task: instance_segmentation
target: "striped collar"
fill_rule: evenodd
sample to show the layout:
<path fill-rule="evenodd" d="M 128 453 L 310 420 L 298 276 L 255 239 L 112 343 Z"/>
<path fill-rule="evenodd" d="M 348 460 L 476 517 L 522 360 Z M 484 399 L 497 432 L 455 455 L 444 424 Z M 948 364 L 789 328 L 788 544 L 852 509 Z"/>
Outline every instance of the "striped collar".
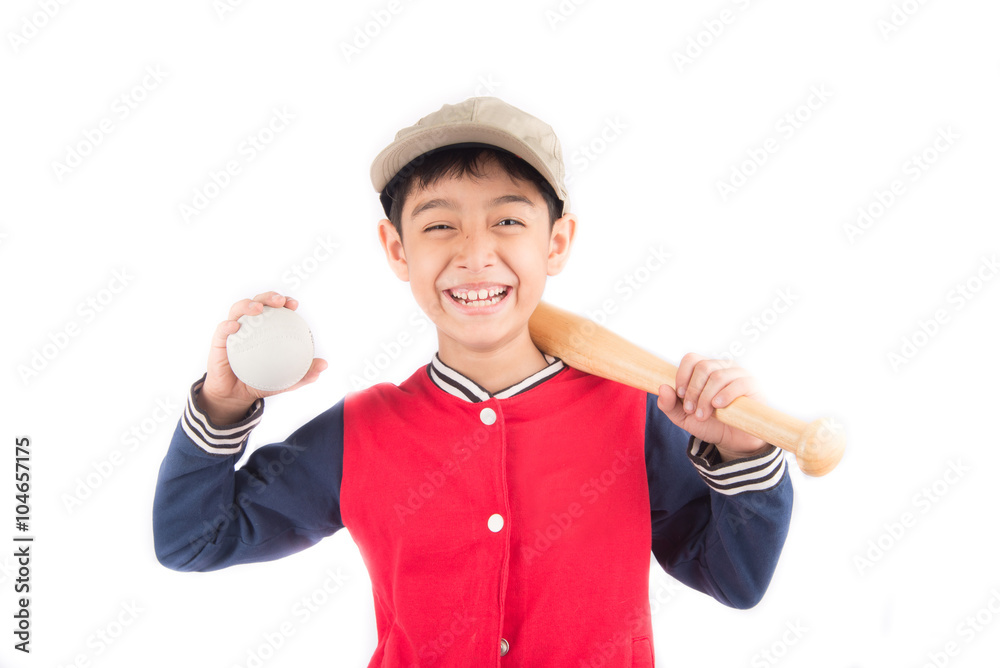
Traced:
<path fill-rule="evenodd" d="M 485 401 L 491 398 L 501 399 L 510 397 L 533 388 L 561 371 L 565 366 L 561 359 L 543 353 L 548 366 L 517 383 L 492 394 L 477 383 L 441 361 L 440 356 L 436 352 L 430 363 L 426 368 L 430 379 L 441 389 L 457 397 L 473 403 Z"/>

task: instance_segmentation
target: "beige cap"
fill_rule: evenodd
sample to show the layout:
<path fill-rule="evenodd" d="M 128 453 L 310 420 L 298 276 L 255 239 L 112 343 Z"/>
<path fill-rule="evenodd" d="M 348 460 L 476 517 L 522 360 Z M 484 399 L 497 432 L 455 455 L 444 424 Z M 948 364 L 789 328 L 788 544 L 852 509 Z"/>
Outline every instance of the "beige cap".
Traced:
<path fill-rule="evenodd" d="M 495 97 L 474 97 L 453 105 L 445 104 L 437 111 L 423 117 L 414 125 L 400 130 L 392 143 L 380 152 L 371 165 L 370 176 L 375 190 L 381 194 L 392 178 L 414 159 L 432 150 L 457 144 L 486 144 L 504 149 L 523 159 L 534 168 L 548 181 L 563 204 L 562 215 L 569 211 L 568 193 L 564 182 L 565 172 L 561 145 L 552 128 L 541 120 Z M 382 202 L 388 216 L 389 200 L 383 196 Z"/>

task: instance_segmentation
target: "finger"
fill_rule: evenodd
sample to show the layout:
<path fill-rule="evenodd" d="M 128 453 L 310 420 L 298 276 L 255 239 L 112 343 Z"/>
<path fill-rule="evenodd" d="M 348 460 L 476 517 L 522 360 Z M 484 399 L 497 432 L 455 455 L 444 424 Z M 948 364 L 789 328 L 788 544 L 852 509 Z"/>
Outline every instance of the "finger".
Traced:
<path fill-rule="evenodd" d="M 692 352 L 683 356 L 675 376 L 675 384 L 677 396 L 681 398 L 685 398 L 691 374 L 696 363 L 704 359 L 704 357 Z"/>
<path fill-rule="evenodd" d="M 211 342 L 211 346 L 213 350 L 219 349 L 226 350 L 228 336 L 238 331 L 240 325 L 236 320 L 230 319 L 220 322 L 217 326 L 213 334 Z"/>
<path fill-rule="evenodd" d="M 720 360 L 702 358 L 695 363 L 691 372 L 684 398 L 684 411 L 690 414 L 695 414 L 701 399 L 701 395 L 708 381 L 710 375 L 715 371 L 723 368 L 727 365 Z M 706 415 L 703 410 L 703 417 Z"/>
<path fill-rule="evenodd" d="M 239 329 L 240 325 L 236 320 L 225 320 L 218 324 L 212 336 L 208 359 L 208 373 L 216 381 L 233 382 L 235 378 L 228 361 L 227 338 Z"/>
<path fill-rule="evenodd" d="M 235 321 L 245 315 L 259 315 L 262 311 L 262 303 L 258 301 L 249 299 L 243 299 L 233 304 L 230 309 L 228 315 L 229 320 Z"/>
<path fill-rule="evenodd" d="M 238 322 L 231 320 L 226 320 L 219 323 L 213 332 L 208 357 L 206 380 L 206 384 L 202 392 L 208 391 L 212 388 L 221 395 L 227 396 L 234 391 L 239 383 L 229 364 L 226 344 L 228 336 L 237 330 L 240 326 Z"/>
<path fill-rule="evenodd" d="M 662 384 L 658 390 L 658 396 L 657 404 L 660 409 L 666 413 L 668 413 L 675 409 L 678 402 L 678 399 L 675 391 L 669 384 Z"/>
<path fill-rule="evenodd" d="M 276 308 L 280 307 L 286 304 L 287 298 L 274 291 L 269 291 L 258 295 L 252 299 L 247 299 L 241 300 L 233 304 L 229 312 L 229 319 L 236 320 L 245 315 L 258 315 L 263 312 L 264 305 Z"/>
<path fill-rule="evenodd" d="M 681 400 L 677 398 L 675 391 L 670 385 L 661 385 L 659 389 L 659 397 L 657 401 L 657 407 L 676 425 L 683 427 L 684 422 L 688 419 L 682 407 Z"/>
<path fill-rule="evenodd" d="M 727 406 L 734 400 L 741 396 L 750 396 L 759 401 L 766 403 L 755 380 L 751 376 L 746 375 L 735 378 L 729 383 L 720 389 L 712 400 L 712 406 L 719 408 Z"/>
<path fill-rule="evenodd" d="M 711 416 L 713 408 L 717 405 L 714 401 L 719 392 L 741 377 L 748 377 L 747 373 L 743 368 L 732 366 L 724 366 L 712 370 L 706 380 L 705 384 L 700 393 L 695 414 L 696 419 L 704 420 Z"/>
<path fill-rule="evenodd" d="M 254 297 L 254 301 L 259 302 L 263 305 L 265 305 L 277 308 L 283 306 L 286 298 L 280 294 L 274 291 L 269 291 L 260 294 Z"/>
<path fill-rule="evenodd" d="M 328 368 L 328 363 L 323 358 L 314 358 L 310 367 L 306 374 L 297 383 L 281 392 L 287 392 L 312 383 L 316 381 L 324 370 Z"/>

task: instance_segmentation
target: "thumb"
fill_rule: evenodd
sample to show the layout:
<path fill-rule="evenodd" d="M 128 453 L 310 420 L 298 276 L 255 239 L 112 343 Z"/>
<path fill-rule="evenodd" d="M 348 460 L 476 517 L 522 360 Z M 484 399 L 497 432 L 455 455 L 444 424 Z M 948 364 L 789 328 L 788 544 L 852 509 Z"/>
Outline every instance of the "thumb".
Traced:
<path fill-rule="evenodd" d="M 687 414 L 684 412 L 682 402 L 677 396 L 675 389 L 666 383 L 659 386 L 659 397 L 657 403 L 658 408 L 673 422 L 679 426 L 684 423 Z"/>

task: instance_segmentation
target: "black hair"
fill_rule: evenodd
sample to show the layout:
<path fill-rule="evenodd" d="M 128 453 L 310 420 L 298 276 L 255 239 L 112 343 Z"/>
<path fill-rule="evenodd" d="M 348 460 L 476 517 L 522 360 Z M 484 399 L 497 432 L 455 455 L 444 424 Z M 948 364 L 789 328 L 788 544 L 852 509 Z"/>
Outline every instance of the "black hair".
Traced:
<path fill-rule="evenodd" d="M 387 185 L 380 196 L 388 218 L 402 240 L 402 213 L 406 198 L 415 185 L 420 188 L 426 188 L 433 185 L 446 176 L 482 178 L 481 168 L 491 160 L 513 179 L 533 183 L 541 193 L 549 211 L 550 231 L 556 220 L 562 216 L 563 204 L 548 181 L 532 166 L 509 151 L 486 144 L 470 143 L 443 147 L 423 154 L 406 165 Z"/>

